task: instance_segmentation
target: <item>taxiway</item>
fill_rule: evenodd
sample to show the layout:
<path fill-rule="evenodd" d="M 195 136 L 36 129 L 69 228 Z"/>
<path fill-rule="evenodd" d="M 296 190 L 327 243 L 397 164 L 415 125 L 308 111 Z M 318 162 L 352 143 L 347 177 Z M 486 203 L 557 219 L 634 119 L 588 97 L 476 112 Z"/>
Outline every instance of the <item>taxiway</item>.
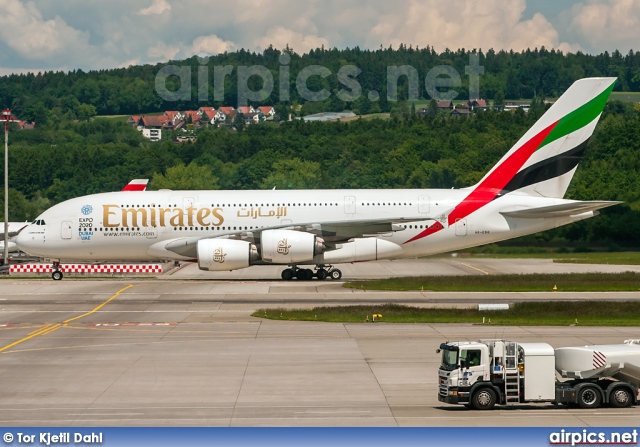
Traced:
<path fill-rule="evenodd" d="M 209 280 L 185 268 L 161 279 L 64 280 L 60 281 L 9 278 L 0 280 L 0 426 L 488 426 L 633 426 L 640 416 L 640 407 L 621 409 L 605 408 L 590 410 L 542 405 L 528 405 L 488 412 L 470 411 L 463 407 L 445 406 L 437 402 L 437 346 L 444 340 L 506 338 L 522 341 L 545 341 L 554 346 L 611 343 L 640 337 L 638 327 L 500 327 L 484 325 L 436 324 L 335 323 L 274 321 L 251 317 L 252 311 L 264 307 L 302 307 L 340 303 L 393 302 L 428 306 L 449 305 L 470 306 L 478 302 L 511 301 L 537 299 L 640 299 L 640 292 L 601 294 L 540 293 L 534 294 L 477 294 L 418 292 L 372 292 L 342 289 L 337 282 L 266 281 L 255 278 Z M 382 267 L 371 264 L 348 266 L 365 270 L 360 276 L 373 275 Z"/>

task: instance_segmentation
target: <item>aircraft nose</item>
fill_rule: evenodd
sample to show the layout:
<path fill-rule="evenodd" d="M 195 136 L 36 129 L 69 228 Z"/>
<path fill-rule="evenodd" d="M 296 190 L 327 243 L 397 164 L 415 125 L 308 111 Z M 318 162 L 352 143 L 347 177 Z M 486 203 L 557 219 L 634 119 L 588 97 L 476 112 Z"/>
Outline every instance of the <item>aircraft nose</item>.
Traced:
<path fill-rule="evenodd" d="M 19 232 L 15 239 L 15 243 L 20 250 L 28 253 L 30 248 L 32 248 L 33 237 L 29 234 L 28 229 L 30 227 L 26 227 Z"/>

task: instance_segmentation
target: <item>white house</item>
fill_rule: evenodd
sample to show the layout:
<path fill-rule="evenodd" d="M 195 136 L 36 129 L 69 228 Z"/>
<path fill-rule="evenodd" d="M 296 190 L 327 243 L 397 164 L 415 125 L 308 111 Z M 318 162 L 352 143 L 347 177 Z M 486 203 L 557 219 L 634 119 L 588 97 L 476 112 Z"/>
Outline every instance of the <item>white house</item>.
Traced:
<path fill-rule="evenodd" d="M 159 141 L 161 138 L 162 130 L 160 129 L 155 129 L 151 128 L 151 129 L 144 128 L 143 130 L 142 128 L 142 133 L 143 137 L 150 139 L 152 141 Z"/>
<path fill-rule="evenodd" d="M 233 107 L 229 106 L 224 106 L 226 107 L 221 107 L 217 110 L 215 115 L 214 118 L 216 121 L 225 121 L 227 117 L 231 112 L 235 110 Z"/>

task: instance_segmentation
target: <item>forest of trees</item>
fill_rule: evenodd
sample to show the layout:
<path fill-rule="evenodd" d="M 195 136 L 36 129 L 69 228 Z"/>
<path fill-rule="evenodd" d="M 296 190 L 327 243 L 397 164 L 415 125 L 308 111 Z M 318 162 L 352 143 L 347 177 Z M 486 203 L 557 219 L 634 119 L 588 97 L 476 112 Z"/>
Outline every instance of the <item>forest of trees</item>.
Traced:
<path fill-rule="evenodd" d="M 485 68 L 480 80 L 480 96 L 491 99 L 534 98 L 529 114 L 485 111 L 463 119 L 432 113 L 420 118 L 408 101 L 408 76 L 399 76 L 398 102 L 387 101 L 386 67 L 408 65 L 420 73 L 419 96 L 426 99 L 424 80 L 429 70 L 438 65 L 452 65 L 462 77 L 459 99 L 465 99 L 469 78 L 464 74 L 470 53 L 466 50 L 435 52 L 432 48 L 401 47 L 396 49 L 319 49 L 300 55 L 287 48 L 288 55 L 271 48 L 258 55 L 244 50 L 212 56 L 206 64 L 196 57 L 172 64 L 191 67 L 191 101 L 166 102 L 155 92 L 155 76 L 166 64 L 87 72 L 78 71 L 4 76 L 0 78 L 0 107 L 10 107 L 19 118 L 36 121 L 36 130 L 10 132 L 10 220 L 31 220 L 51 205 L 80 195 L 119 190 L 133 178 L 152 178 L 151 188 L 195 189 L 336 188 L 446 188 L 470 186 L 477 182 L 544 111 L 543 97 L 558 97 L 574 80 L 587 76 L 616 76 L 618 91 L 640 91 L 640 53 L 567 54 L 541 49 L 513 52 L 478 51 L 479 64 Z M 640 247 L 640 106 L 610 100 L 567 194 L 569 198 L 585 200 L 621 200 L 624 204 L 604 210 L 601 216 L 533 237 L 535 243 L 570 242 L 579 246 Z M 273 75 L 276 88 L 262 103 L 275 105 L 280 114 L 287 112 L 354 109 L 362 113 L 390 111 L 391 119 L 359 119 L 348 122 L 271 122 L 235 129 L 207 127 L 200 130 L 196 143 L 178 145 L 168 138 L 152 143 L 121 119 L 94 116 L 195 109 L 201 106 L 236 103 L 238 66 L 265 65 Z M 327 89 L 333 95 L 322 102 L 303 101 L 294 85 L 298 72 L 309 65 L 323 65 L 333 74 L 327 77 L 311 76 L 308 85 L 311 90 Z M 346 65 L 356 65 L 361 71 L 356 78 L 364 93 L 359 101 L 345 102 L 335 94 L 344 87 L 335 74 Z M 225 97 L 219 101 L 197 101 L 203 85 L 213 99 L 215 67 L 231 66 L 231 75 L 225 78 Z M 278 86 L 289 83 L 291 98 L 279 102 Z M 369 91 L 380 92 L 379 101 L 367 101 Z M 199 82 L 199 75 L 207 71 L 209 84 Z M 255 91 L 255 78 L 247 81 Z"/>
<path fill-rule="evenodd" d="M 309 78 L 308 86 L 311 91 L 328 90 L 332 97 L 318 103 L 308 102 L 311 112 L 355 109 L 364 113 L 390 110 L 394 103 L 387 101 L 387 67 L 408 65 L 416 69 L 419 77 L 417 97 L 430 100 L 425 88 L 425 78 L 430 70 L 440 65 L 453 67 L 461 77 L 458 99 L 469 99 L 469 79 L 464 68 L 470 64 L 470 54 L 476 54 L 484 71 L 480 79 L 480 97 L 487 99 L 502 98 L 512 99 L 542 97 L 558 97 L 576 79 L 593 76 L 617 76 L 616 91 L 640 91 L 640 52 L 630 51 L 626 56 L 617 51 L 596 55 L 564 53 L 543 48 L 518 52 L 449 50 L 439 53 L 431 48 L 415 48 L 402 45 L 398 49 L 382 48 L 377 50 L 321 48 L 300 55 L 286 48 L 288 63 L 281 63 L 281 51 L 270 48 L 259 54 L 243 50 L 211 56 L 207 62 L 194 56 L 188 60 L 169 62 L 173 66 L 190 67 L 190 100 L 166 101 L 156 91 L 156 76 L 167 64 L 147 65 L 116 69 L 85 72 L 79 71 L 0 76 L 0 107 L 12 109 L 20 119 L 34 121 L 40 126 L 56 125 L 65 120 L 84 120 L 96 115 L 138 114 L 174 110 L 193 110 L 205 105 L 237 105 L 239 67 L 264 66 L 274 79 L 274 91 L 259 104 L 272 105 L 304 105 L 305 101 L 296 88 L 296 78 L 303 68 L 315 65 L 325 67 L 331 74 L 326 77 L 314 76 Z M 355 77 L 363 92 L 359 100 L 344 101 L 336 95 L 345 85 L 338 80 L 339 68 L 352 64 L 362 71 Z M 216 68 L 230 67 L 230 74 L 224 78 L 224 98 L 216 98 L 215 85 Z M 398 100 L 407 99 L 409 81 L 407 76 L 399 76 Z M 170 91 L 178 91 L 182 87 L 178 77 L 170 76 L 165 84 Z M 263 86 L 259 77 L 253 76 L 246 82 L 253 91 Z M 369 102 L 367 94 L 371 91 L 379 93 L 379 100 Z M 280 86 L 288 86 L 289 100 L 281 97 Z M 207 99 L 199 100 L 202 94 Z"/>

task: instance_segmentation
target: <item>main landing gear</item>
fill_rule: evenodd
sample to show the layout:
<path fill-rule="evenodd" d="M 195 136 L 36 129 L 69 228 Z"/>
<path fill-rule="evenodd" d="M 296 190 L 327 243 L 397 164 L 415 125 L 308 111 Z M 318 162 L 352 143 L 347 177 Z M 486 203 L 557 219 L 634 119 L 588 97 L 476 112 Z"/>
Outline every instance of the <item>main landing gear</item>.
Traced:
<path fill-rule="evenodd" d="M 342 276 L 342 272 L 332 266 L 318 265 L 315 272 L 310 269 L 299 269 L 296 265 L 292 265 L 291 267 L 284 270 L 281 275 L 283 280 L 290 280 L 294 278 L 301 280 L 310 280 L 315 277 L 319 280 L 324 280 L 328 278 L 335 280 L 340 280 Z"/>

